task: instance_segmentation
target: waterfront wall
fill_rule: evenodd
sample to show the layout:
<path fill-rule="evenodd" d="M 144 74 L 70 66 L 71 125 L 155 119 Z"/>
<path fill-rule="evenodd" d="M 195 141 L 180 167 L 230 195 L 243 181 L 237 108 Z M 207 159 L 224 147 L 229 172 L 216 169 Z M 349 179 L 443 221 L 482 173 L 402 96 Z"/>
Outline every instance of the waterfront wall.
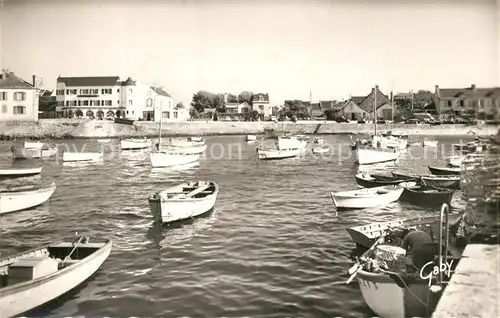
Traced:
<path fill-rule="evenodd" d="M 127 125 L 106 121 L 42 119 L 37 123 L 0 123 L 0 139 L 21 139 L 28 138 L 37 139 L 80 138 L 146 137 L 158 135 L 158 124 L 149 122 L 137 122 L 133 125 Z M 216 122 L 194 121 L 190 122 L 164 123 L 162 133 L 171 136 L 223 135 L 262 134 L 267 127 L 280 131 L 284 130 L 296 134 L 336 134 L 361 133 L 372 134 L 374 130 L 373 124 L 357 124 L 317 121 L 281 122 L 277 123 L 269 122 Z M 467 135 L 471 131 L 481 135 L 491 135 L 496 133 L 498 127 L 491 125 L 470 126 L 466 125 L 446 125 L 432 126 L 425 124 L 412 125 L 404 124 L 383 124 L 377 125 L 379 131 L 385 132 L 390 130 L 411 135 Z"/>

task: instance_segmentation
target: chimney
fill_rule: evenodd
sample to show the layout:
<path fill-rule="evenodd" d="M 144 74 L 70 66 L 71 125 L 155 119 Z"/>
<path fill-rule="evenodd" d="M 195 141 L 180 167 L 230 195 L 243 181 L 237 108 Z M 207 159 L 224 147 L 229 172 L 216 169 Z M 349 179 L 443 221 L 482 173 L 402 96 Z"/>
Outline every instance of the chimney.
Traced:
<path fill-rule="evenodd" d="M 476 90 L 476 85 L 474 84 L 471 85 L 471 90 Z"/>
<path fill-rule="evenodd" d="M 435 92 L 438 92 L 439 90 L 439 85 L 435 85 Z"/>
<path fill-rule="evenodd" d="M 36 75 L 32 75 L 32 83 L 33 87 L 36 87 Z"/>
<path fill-rule="evenodd" d="M 377 86 L 376 84 L 375 89 L 378 90 L 379 88 L 378 84 Z"/>

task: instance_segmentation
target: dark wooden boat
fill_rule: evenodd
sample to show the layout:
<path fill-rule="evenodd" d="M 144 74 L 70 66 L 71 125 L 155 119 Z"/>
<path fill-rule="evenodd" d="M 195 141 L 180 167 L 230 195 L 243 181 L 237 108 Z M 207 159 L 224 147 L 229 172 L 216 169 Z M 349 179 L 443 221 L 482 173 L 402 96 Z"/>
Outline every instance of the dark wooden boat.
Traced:
<path fill-rule="evenodd" d="M 460 188 L 460 176 L 456 175 L 441 175 L 425 174 L 421 175 L 411 174 L 406 174 L 391 172 L 395 177 L 402 178 L 407 178 L 411 177 L 416 179 L 417 184 L 421 184 L 425 183 L 425 185 L 432 186 L 439 188 L 458 189 Z"/>
<path fill-rule="evenodd" d="M 428 166 L 429 171 L 434 175 L 460 175 L 461 171 L 461 169 L 460 168 L 452 167 L 438 167 Z"/>
<path fill-rule="evenodd" d="M 401 195 L 400 200 L 421 206 L 433 206 L 438 207 L 445 203 L 450 205 L 452 197 L 455 191 L 456 190 L 451 189 L 439 188 L 422 184 L 418 184 L 415 182 L 405 182 L 400 184 L 404 189 L 402 196 Z"/>
<path fill-rule="evenodd" d="M 390 176 L 373 174 L 363 173 L 358 173 L 355 177 L 357 183 L 361 186 L 367 188 L 377 187 L 381 186 L 390 185 L 395 185 L 407 181 L 416 179 L 412 177 L 397 177 L 392 175 Z"/>

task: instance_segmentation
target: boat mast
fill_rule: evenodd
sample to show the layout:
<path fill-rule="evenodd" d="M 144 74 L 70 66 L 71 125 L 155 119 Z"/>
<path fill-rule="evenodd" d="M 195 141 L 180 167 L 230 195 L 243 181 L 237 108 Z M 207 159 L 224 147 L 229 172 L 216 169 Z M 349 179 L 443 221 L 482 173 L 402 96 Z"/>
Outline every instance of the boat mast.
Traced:
<path fill-rule="evenodd" d="M 391 118 L 393 123 L 394 121 L 394 89 L 393 91 L 394 84 L 394 80 L 391 80 L 391 102 L 392 115 Z"/>
<path fill-rule="evenodd" d="M 377 118 L 376 113 L 377 95 L 377 86 L 376 84 L 374 91 L 374 103 L 373 107 L 374 127 L 374 131 L 375 137 L 377 134 Z"/>
<path fill-rule="evenodd" d="M 160 114 L 159 131 L 159 139 L 158 148 L 158 152 L 161 152 L 161 141 L 162 123 L 162 103 L 160 99 Z M 156 94 L 157 94 L 156 90 L 156 86 L 155 85 L 154 94 L 154 98 L 153 102 L 156 109 Z"/>

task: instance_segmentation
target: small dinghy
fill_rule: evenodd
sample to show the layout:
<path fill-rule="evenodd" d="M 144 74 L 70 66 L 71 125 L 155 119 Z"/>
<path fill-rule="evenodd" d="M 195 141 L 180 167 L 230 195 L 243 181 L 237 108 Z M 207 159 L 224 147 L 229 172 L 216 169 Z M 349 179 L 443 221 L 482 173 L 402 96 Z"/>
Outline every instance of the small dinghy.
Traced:
<path fill-rule="evenodd" d="M 366 188 L 370 188 L 383 186 L 388 185 L 396 185 L 402 182 L 410 180 L 414 180 L 416 178 L 408 177 L 402 177 L 379 175 L 375 174 L 363 173 L 358 173 L 355 177 L 357 183 L 361 186 Z"/>
<path fill-rule="evenodd" d="M 428 229 L 434 233 L 439 233 L 440 215 L 430 215 L 432 216 L 410 218 L 408 219 L 380 222 L 371 223 L 363 225 L 352 227 L 346 229 L 352 240 L 357 246 L 365 248 L 370 248 L 375 242 L 379 238 L 386 233 L 397 229 L 406 228 Z M 462 215 L 458 213 L 449 214 L 450 224 L 456 224 Z"/>
<path fill-rule="evenodd" d="M 205 141 L 200 137 L 186 137 L 188 138 L 184 138 L 170 139 L 169 140 L 168 146 L 175 147 L 197 147 L 205 145 Z"/>
<path fill-rule="evenodd" d="M 417 183 L 420 183 L 422 180 L 427 185 L 442 188 L 458 189 L 460 186 L 460 175 L 439 175 L 425 174 L 421 175 L 411 174 L 406 174 L 391 172 L 395 177 L 406 178 L 411 178 L 416 179 Z"/>
<path fill-rule="evenodd" d="M 124 139 L 120 141 L 121 149 L 124 150 L 134 150 L 145 149 L 150 147 L 151 143 L 149 139 L 143 138 L 145 139 Z"/>
<path fill-rule="evenodd" d="M 92 276 L 101 266 L 108 257 L 112 248 L 111 239 L 103 242 L 89 242 L 88 238 L 82 236 L 78 240 L 56 243 L 40 248 L 27 251 L 0 259 L 0 316 L 4 318 L 15 317 L 32 310 L 59 297 L 78 286 Z"/>
<path fill-rule="evenodd" d="M 428 166 L 429 171 L 434 175 L 460 175 L 460 174 L 462 170 L 461 168 L 453 167 L 442 167 Z"/>
<path fill-rule="evenodd" d="M 337 209 L 359 209 L 386 205 L 399 199 L 404 189 L 398 185 L 392 185 L 388 186 L 385 186 L 361 189 L 355 190 L 330 193 L 333 203 Z"/>
<path fill-rule="evenodd" d="M 257 136 L 255 135 L 247 135 L 246 137 L 246 141 L 249 142 L 253 142 L 257 140 Z"/>
<path fill-rule="evenodd" d="M 63 152 L 63 162 L 92 162 L 101 160 L 103 157 L 103 153 L 99 152 L 65 152 L 67 151 Z"/>
<path fill-rule="evenodd" d="M 42 204 L 48 201 L 56 189 L 56 185 L 53 181 L 52 183 L 44 186 L 26 185 L 28 186 L 13 186 L 0 188 L 0 214 L 8 213 L 28 209 Z"/>
<path fill-rule="evenodd" d="M 321 154 L 328 153 L 330 150 L 330 148 L 326 146 L 321 146 L 323 147 L 313 147 L 312 149 L 312 153 L 315 154 Z"/>
<path fill-rule="evenodd" d="M 38 166 L 40 167 L 33 167 L 17 168 L 13 167 L 5 168 L 0 168 L 0 179 L 12 178 L 23 177 L 31 176 L 40 174 L 42 170 L 43 166 Z"/>
<path fill-rule="evenodd" d="M 399 200 L 403 201 L 408 202 L 418 206 L 432 206 L 439 207 L 445 203 L 450 205 L 454 192 L 452 189 L 438 188 L 432 186 L 428 186 L 424 184 L 418 184 L 415 182 L 405 182 L 400 184 L 404 189 L 404 190 Z"/>
<path fill-rule="evenodd" d="M 190 164 L 196 162 L 200 158 L 200 154 L 184 154 L 180 152 L 174 151 L 176 152 L 166 150 L 162 151 L 152 152 L 149 154 L 151 166 L 153 168 L 163 168 L 176 167 Z"/>
<path fill-rule="evenodd" d="M 37 142 L 38 143 L 29 142 L 25 142 L 24 146 L 16 145 L 12 145 L 11 149 L 14 159 L 38 159 L 51 157 L 55 156 L 58 150 L 56 146 L 52 146 L 45 144 Z M 26 148 L 26 145 L 31 146 Z"/>
<path fill-rule="evenodd" d="M 436 140 L 423 140 L 423 146 L 426 147 L 437 147 L 438 143 L 438 141 Z"/>
<path fill-rule="evenodd" d="M 257 151 L 258 159 L 263 160 L 275 160 L 282 159 L 291 158 L 295 157 L 299 155 L 301 151 L 301 149 L 286 149 L 282 150 L 274 149 L 269 149 L 265 150 L 261 149 L 257 149 Z"/>
<path fill-rule="evenodd" d="M 196 217 L 212 210 L 215 204 L 219 191 L 219 187 L 214 181 L 195 181 L 181 184 L 156 193 L 149 198 L 150 209 L 156 222 L 169 223 Z"/>

